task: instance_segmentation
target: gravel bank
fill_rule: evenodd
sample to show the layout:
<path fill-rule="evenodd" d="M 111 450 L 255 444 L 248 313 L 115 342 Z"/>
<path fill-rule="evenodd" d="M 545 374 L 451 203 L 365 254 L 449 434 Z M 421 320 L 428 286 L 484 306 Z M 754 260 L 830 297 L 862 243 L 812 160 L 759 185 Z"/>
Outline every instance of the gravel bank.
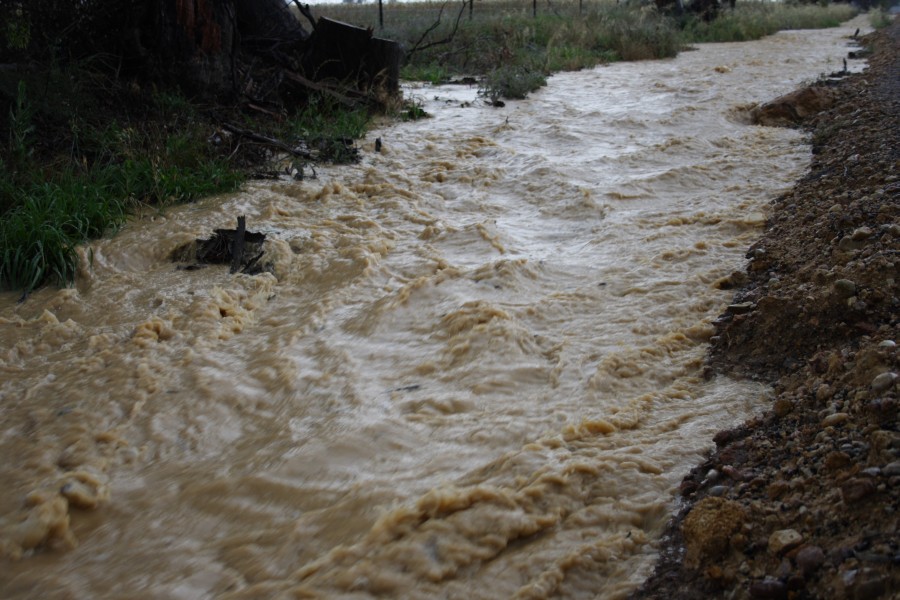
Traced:
<path fill-rule="evenodd" d="M 863 43 L 872 49 L 867 72 L 845 78 L 827 91 L 829 108 L 802 121 L 813 134 L 814 157 L 808 174 L 789 192 L 775 200 L 764 236 L 748 250 L 748 268 L 721 283 L 738 287 L 731 310 L 719 319 L 709 358 L 709 371 L 772 381 L 775 401 L 766 413 L 736 429 L 717 434 L 714 454 L 686 477 L 681 486 L 683 508 L 669 526 L 655 573 L 633 598 L 850 598 L 859 600 L 896 597 L 900 588 L 900 542 L 897 531 L 900 502 L 900 437 L 897 420 L 900 385 L 900 105 L 900 21 L 893 25 L 866 38 Z"/>

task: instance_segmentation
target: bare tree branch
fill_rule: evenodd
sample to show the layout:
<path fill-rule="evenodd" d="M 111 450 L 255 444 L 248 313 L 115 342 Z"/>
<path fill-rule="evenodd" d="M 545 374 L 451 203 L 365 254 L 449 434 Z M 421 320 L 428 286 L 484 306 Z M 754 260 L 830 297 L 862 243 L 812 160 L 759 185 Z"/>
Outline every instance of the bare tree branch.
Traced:
<path fill-rule="evenodd" d="M 294 4 L 298 9 L 301 14 L 309 21 L 312 27 L 313 31 L 315 31 L 317 26 L 316 22 L 313 16 L 308 4 L 304 5 L 299 2 L 299 0 L 292 0 Z"/>
<path fill-rule="evenodd" d="M 419 40 L 407 54 L 407 61 L 416 51 L 425 50 L 435 46 L 448 44 L 452 42 L 458 30 L 459 24 L 468 4 L 468 0 L 464 0 L 458 13 L 452 30 L 446 38 L 425 44 L 424 46 L 420 45 L 430 33 L 436 29 L 440 25 L 443 11 L 447 3 L 445 2 L 442 4 L 436 21 L 425 31 Z"/>

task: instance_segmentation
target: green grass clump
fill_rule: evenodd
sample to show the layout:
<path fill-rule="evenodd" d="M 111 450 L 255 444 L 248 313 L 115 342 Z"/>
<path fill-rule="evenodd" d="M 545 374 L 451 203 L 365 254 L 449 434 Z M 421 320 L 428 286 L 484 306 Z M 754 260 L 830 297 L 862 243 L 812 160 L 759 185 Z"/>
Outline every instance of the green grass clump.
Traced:
<path fill-rule="evenodd" d="M 869 19 L 873 28 L 880 29 L 889 26 L 892 22 L 892 16 L 880 7 L 871 10 L 869 14 Z"/>
<path fill-rule="evenodd" d="M 111 194 L 102 182 L 88 179 L 68 172 L 53 182 L 35 183 L 21 191 L 21 202 L 4 216 L 0 229 L 0 282 L 4 288 L 31 290 L 46 281 L 51 280 L 61 285 L 68 283 L 74 278 L 76 267 L 75 247 L 86 240 L 101 236 L 105 231 L 119 226 L 125 219 L 126 204 Z"/>
<path fill-rule="evenodd" d="M 513 99 L 523 99 L 531 92 L 546 85 L 546 76 L 541 72 L 518 66 L 499 67 L 485 76 L 478 92 L 487 98 L 490 102 L 495 103 L 499 102 L 500 98 Z"/>
<path fill-rule="evenodd" d="M 356 161 L 358 152 L 352 142 L 365 134 L 370 118 L 368 110 L 363 107 L 347 107 L 335 99 L 324 95 L 311 96 L 305 106 L 289 119 L 282 129 L 282 135 L 304 143 L 314 151 L 319 159 L 340 164 Z"/>

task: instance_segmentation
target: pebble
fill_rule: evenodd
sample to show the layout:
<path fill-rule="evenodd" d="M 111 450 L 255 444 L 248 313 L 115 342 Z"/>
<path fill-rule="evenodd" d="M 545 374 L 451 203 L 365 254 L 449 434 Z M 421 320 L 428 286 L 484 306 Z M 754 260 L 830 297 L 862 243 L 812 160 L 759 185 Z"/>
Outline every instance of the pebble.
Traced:
<path fill-rule="evenodd" d="M 816 398 L 819 402 L 823 402 L 831 398 L 834 392 L 831 387 L 827 384 L 820 384 L 816 390 Z"/>
<path fill-rule="evenodd" d="M 896 346 L 896 342 L 892 340 L 884 340 L 878 344 L 879 347 L 884 348 L 895 348 Z"/>
<path fill-rule="evenodd" d="M 865 246 L 864 242 L 858 241 L 853 240 L 850 236 L 845 236 L 839 240 L 838 244 L 838 248 L 842 251 L 847 252 L 860 249 Z"/>
<path fill-rule="evenodd" d="M 726 311 L 732 314 L 744 314 L 752 311 L 754 307 L 754 303 L 750 302 L 743 302 L 741 303 L 733 304 L 726 306 Z"/>
<path fill-rule="evenodd" d="M 811 545 L 803 547 L 799 550 L 796 556 L 796 560 L 797 564 L 804 573 L 812 573 L 824 563 L 826 557 L 823 550 L 819 546 Z"/>
<path fill-rule="evenodd" d="M 841 492 L 843 500 L 846 504 L 851 504 L 857 502 L 876 492 L 876 486 L 871 480 L 867 479 L 852 478 L 841 485 Z"/>
<path fill-rule="evenodd" d="M 834 289 L 840 294 L 845 297 L 850 297 L 856 294 L 856 286 L 854 282 L 850 280 L 846 279 L 840 279 L 835 281 L 833 285 Z"/>
<path fill-rule="evenodd" d="M 773 578 L 767 578 L 761 581 L 754 581 L 750 586 L 749 590 L 750 596 L 754 598 L 771 599 L 777 599 L 786 597 L 787 590 L 785 583 Z"/>
<path fill-rule="evenodd" d="M 891 477 L 900 476 L 900 461 L 893 461 L 887 465 L 882 469 L 882 473 L 887 477 Z"/>
<path fill-rule="evenodd" d="M 82 482 L 78 481 L 69 481 L 61 488 L 60 492 L 69 502 L 73 506 L 84 509 L 93 509 L 97 507 L 101 499 L 96 491 Z"/>
<path fill-rule="evenodd" d="M 827 416 L 822 421 L 822 426 L 825 427 L 833 426 L 844 422 L 848 420 L 849 416 L 847 413 L 842 412 L 838 412 Z"/>
<path fill-rule="evenodd" d="M 774 555 L 779 555 L 792 549 L 798 546 L 802 543 L 803 537 L 800 533 L 793 529 L 777 530 L 771 534 L 768 541 L 768 551 Z"/>
<path fill-rule="evenodd" d="M 709 495 L 717 497 L 722 497 L 727 491 L 729 487 L 721 485 L 712 486 L 709 490 Z"/>
<path fill-rule="evenodd" d="M 773 407 L 773 411 L 777 417 L 783 417 L 789 414 L 793 409 L 793 403 L 790 399 L 782 397 L 775 401 Z"/>
<path fill-rule="evenodd" d="M 856 229 L 851 235 L 851 239 L 855 241 L 859 241 L 869 239 L 873 234 L 873 230 L 868 227 L 864 226 Z"/>
<path fill-rule="evenodd" d="M 883 595 L 886 590 L 886 577 L 882 574 L 872 569 L 863 569 L 861 570 L 852 570 L 845 573 L 842 577 L 848 595 L 856 600 L 868 600 L 877 598 Z"/>
<path fill-rule="evenodd" d="M 891 372 L 887 372 L 879 375 L 874 378 L 871 384 L 872 390 L 875 392 L 882 392 L 894 385 L 898 378 L 898 374 Z"/>

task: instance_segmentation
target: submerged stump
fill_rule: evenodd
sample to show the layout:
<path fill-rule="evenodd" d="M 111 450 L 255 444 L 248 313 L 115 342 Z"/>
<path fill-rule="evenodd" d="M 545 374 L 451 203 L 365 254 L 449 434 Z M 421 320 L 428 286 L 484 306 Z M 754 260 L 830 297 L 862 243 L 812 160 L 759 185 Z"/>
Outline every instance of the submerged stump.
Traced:
<path fill-rule="evenodd" d="M 188 262 L 192 263 L 178 268 L 185 270 L 195 270 L 210 264 L 230 264 L 230 273 L 240 273 L 252 275 L 258 274 L 266 270 L 261 263 L 264 251 L 265 234 L 246 230 L 246 216 L 238 216 L 236 229 L 215 229 L 211 237 L 204 239 L 198 239 L 175 250 L 172 254 L 172 261 L 177 262 Z"/>

